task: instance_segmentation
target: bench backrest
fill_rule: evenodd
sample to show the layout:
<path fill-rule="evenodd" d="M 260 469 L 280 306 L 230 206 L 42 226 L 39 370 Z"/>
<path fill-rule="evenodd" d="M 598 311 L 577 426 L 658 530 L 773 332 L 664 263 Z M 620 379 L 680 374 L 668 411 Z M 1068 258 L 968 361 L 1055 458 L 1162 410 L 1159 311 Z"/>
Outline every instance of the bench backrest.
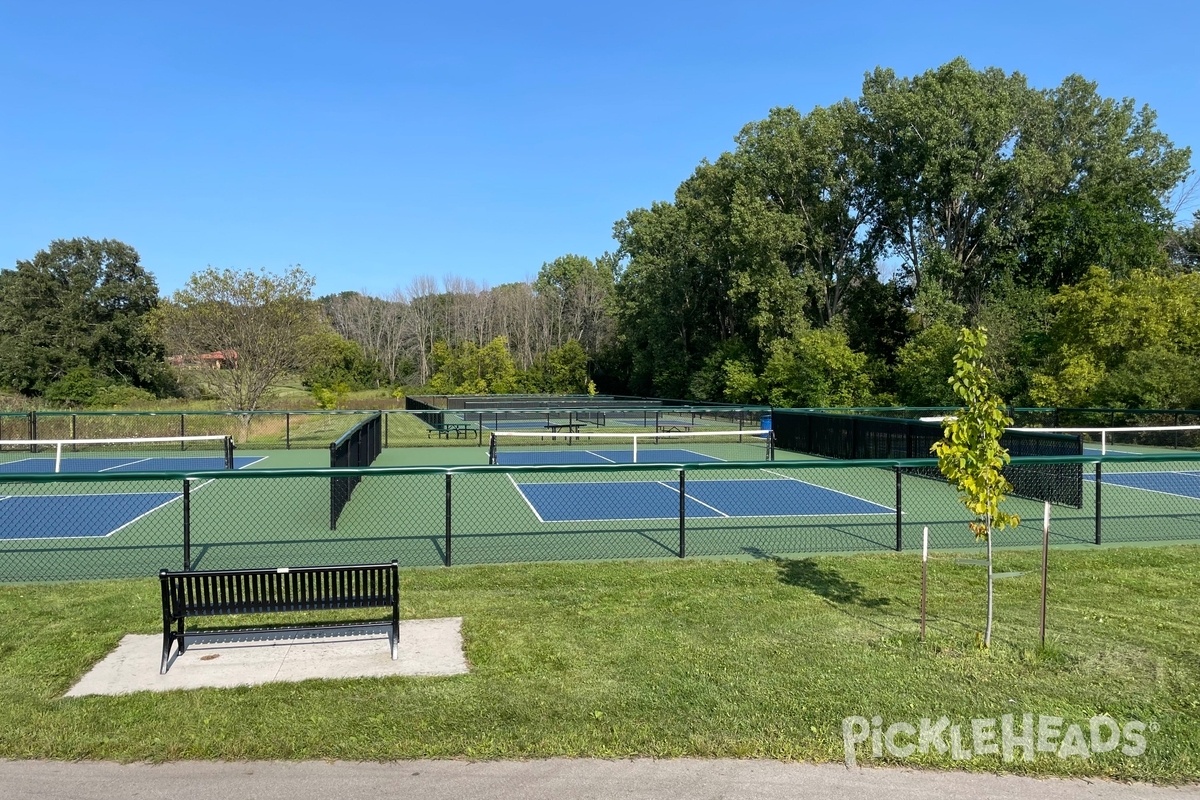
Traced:
<path fill-rule="evenodd" d="M 165 615 L 173 619 L 195 616 L 302 611 L 315 611 L 383 607 L 398 608 L 399 596 L 398 563 L 387 564 L 302 567 L 267 569 L 184 571 L 177 572 L 161 570 L 160 577 Z"/>

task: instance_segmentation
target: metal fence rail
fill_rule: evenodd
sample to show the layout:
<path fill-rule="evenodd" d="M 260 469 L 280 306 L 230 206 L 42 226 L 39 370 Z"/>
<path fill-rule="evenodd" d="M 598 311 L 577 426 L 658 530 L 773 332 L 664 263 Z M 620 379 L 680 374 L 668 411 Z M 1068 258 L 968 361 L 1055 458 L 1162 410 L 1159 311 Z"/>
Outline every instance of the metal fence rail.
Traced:
<path fill-rule="evenodd" d="M 932 459 L 853 462 L 813 461 L 534 467 L 411 467 L 62 475 L 0 475 L 0 582 L 45 581 L 154 576 L 160 570 L 391 561 L 407 566 L 726 555 L 905 550 L 919 548 L 922 529 L 928 526 L 933 547 L 958 550 L 976 549 L 962 505 L 946 483 L 912 478 L 910 471 L 930 468 Z M 1055 543 L 1085 545 L 1119 542 L 1200 541 L 1200 455 L 1021 458 L 1013 461 L 1029 469 L 1079 464 L 1087 477 L 1082 508 L 1054 507 L 1051 531 Z M 1022 525 L 996 534 L 996 546 L 1032 546 L 1040 541 L 1042 504 L 1011 497 L 1006 508 L 1022 517 Z M 333 532 L 329 530 L 331 480 L 362 479 Z"/>

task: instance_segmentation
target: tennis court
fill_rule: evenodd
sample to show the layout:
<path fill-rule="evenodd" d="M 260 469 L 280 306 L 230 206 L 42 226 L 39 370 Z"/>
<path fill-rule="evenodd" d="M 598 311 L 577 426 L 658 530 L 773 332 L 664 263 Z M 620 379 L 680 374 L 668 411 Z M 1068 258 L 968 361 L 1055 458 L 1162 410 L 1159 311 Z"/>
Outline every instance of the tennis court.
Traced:
<path fill-rule="evenodd" d="M 1200 471 L 1179 471 L 1165 470 L 1150 472 L 1145 471 L 1127 472 L 1106 471 L 1102 477 L 1104 487 L 1116 486 L 1184 498 L 1200 499 Z M 1094 475 L 1085 475 L 1085 480 L 1095 482 Z"/>
<path fill-rule="evenodd" d="M 148 575 L 164 567 L 218 568 L 252 564 L 350 563 L 398 560 L 405 566 L 726 555 L 764 557 L 776 554 L 920 549 L 922 532 L 928 526 L 931 546 L 964 550 L 978 549 L 955 491 L 923 467 L 893 468 L 893 463 L 828 460 L 776 448 L 768 430 L 626 431 L 538 429 L 495 433 L 470 447 L 396 447 L 384 449 L 341 506 L 334 528 L 330 516 L 342 477 L 316 470 L 332 463 L 329 449 L 264 453 L 238 450 L 231 469 L 214 470 L 191 482 L 188 503 L 183 503 L 183 476 L 141 476 L 154 470 L 199 471 L 219 461 L 217 450 L 168 443 L 139 453 L 95 452 L 64 443 L 57 476 L 49 475 L 50 451 L 0 453 L 0 580 L 34 580 Z M 1056 501 L 1050 534 L 1057 545 L 1095 546 L 1103 524 L 1103 542 L 1200 540 L 1200 460 L 1184 454 L 1176 460 L 1105 462 L 1100 487 L 1090 482 L 1095 468 L 1088 464 L 1074 470 L 1075 501 Z M 1021 524 L 997 534 L 998 546 L 1034 546 L 1041 542 L 1042 504 L 1012 495 L 1006 508 L 1021 515 Z M 1066 487 L 1060 465 L 1047 467 L 1044 481 L 1027 475 L 1029 487 Z M 1109 451 L 1131 444 L 1108 437 Z M 267 467 L 291 467 L 287 472 L 261 471 Z"/>
<path fill-rule="evenodd" d="M 135 455 L 123 456 L 81 455 L 62 459 L 57 470 L 55 455 L 18 457 L 0 464 L 0 474 L 48 474 L 58 472 L 64 473 L 95 474 L 114 472 L 197 471 L 225 469 L 226 457 L 219 455 L 184 455 L 140 457 Z M 235 456 L 233 460 L 234 469 L 241 469 L 262 461 L 264 457 Z"/>
<path fill-rule="evenodd" d="M 687 519 L 709 518 L 753 518 L 816 517 L 828 515 L 856 516 L 870 514 L 894 515 L 895 509 L 849 494 L 775 473 L 772 477 L 733 480 L 707 479 L 687 481 L 682 496 Z M 588 522 L 673 519 L 679 518 L 681 494 L 678 482 L 656 481 L 584 481 L 565 483 L 524 482 L 514 480 L 513 484 L 541 522 Z"/>
<path fill-rule="evenodd" d="M 52 452 L 27 455 L 9 450 L 4 453 L 6 460 L 0 463 L 0 475 L 45 475 L 54 474 L 95 476 L 95 480 L 62 486 L 68 490 L 43 494 L 15 494 L 20 484 L 10 484 L 0 488 L 0 541 L 32 541 L 109 538 L 181 499 L 183 491 L 130 491 L 128 485 L 103 483 L 104 476 L 125 473 L 204 471 L 246 468 L 267 460 L 265 455 L 232 456 L 223 436 L 211 439 L 222 446 L 223 453 L 206 452 L 151 455 L 136 450 L 145 443 L 126 440 L 96 440 L 90 445 L 73 442 L 69 445 L 60 440 L 42 441 L 28 449 L 48 449 Z M 156 446 L 174 446 L 195 442 L 175 439 L 150 443 Z M 212 483 L 206 480 L 191 488 L 195 491 Z M 125 453 L 111 452 L 124 448 L 133 450 Z M 84 448 L 83 452 L 72 451 L 71 446 Z M 173 481 L 172 489 L 181 484 Z"/>

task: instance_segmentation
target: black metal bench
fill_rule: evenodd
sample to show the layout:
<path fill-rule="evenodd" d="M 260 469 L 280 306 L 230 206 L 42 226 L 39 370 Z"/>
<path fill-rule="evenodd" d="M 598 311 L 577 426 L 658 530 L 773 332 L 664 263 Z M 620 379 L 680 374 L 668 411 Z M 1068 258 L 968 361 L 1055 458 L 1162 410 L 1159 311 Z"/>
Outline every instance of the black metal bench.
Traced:
<path fill-rule="evenodd" d="M 313 633 L 338 628 L 351 632 L 388 625 L 392 660 L 398 659 L 399 619 L 399 585 L 398 562 L 388 564 L 190 571 L 160 571 L 163 615 L 163 647 L 160 674 L 168 672 L 172 643 L 178 643 L 178 654 L 185 652 L 189 639 L 219 634 L 223 637 L 248 638 L 270 634 L 292 634 Z M 257 626 L 231 626 L 188 631 L 185 623 L 188 618 L 248 614 L 335 611 L 369 608 L 391 608 L 390 619 L 371 621 L 351 621 L 319 622 L 303 625 Z"/>

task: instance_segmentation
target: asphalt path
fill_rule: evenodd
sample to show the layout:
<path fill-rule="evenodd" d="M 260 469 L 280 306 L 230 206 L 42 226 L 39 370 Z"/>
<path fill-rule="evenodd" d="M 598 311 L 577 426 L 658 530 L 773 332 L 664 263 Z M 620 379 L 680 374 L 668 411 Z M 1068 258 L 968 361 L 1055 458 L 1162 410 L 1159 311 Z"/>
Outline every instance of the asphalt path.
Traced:
<path fill-rule="evenodd" d="M 529 761 L 407 761 L 383 763 L 325 762 L 174 762 L 158 765 L 93 762 L 0 761 L 0 796 L 9 800 L 128 800 L 176 800 L 183 798 L 262 800 L 349 800 L 360 798 L 419 798 L 423 800 L 609 800 L 775 800 L 779 798 L 828 798 L 835 800 L 907 800 L 966 797 L 987 800 L 1041 798 L 1048 800 L 1177 800 L 1200 797 L 1200 785 L 1166 787 L 1093 780 L 1039 779 L 985 774 L 784 763 L 758 760 L 647 760 L 552 759 Z"/>

